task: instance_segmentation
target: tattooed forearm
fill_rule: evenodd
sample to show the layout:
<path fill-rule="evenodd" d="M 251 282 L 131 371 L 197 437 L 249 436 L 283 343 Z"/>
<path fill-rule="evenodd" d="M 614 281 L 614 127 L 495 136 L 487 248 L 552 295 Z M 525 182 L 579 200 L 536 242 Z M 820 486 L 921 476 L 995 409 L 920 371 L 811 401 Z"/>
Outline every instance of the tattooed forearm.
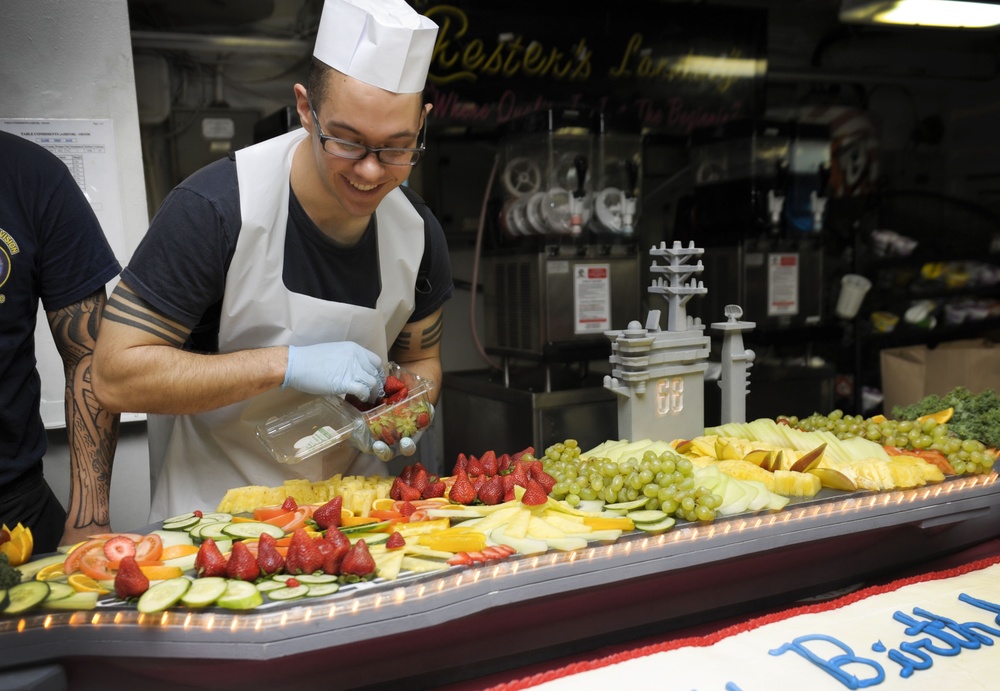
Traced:
<path fill-rule="evenodd" d="M 69 445 L 71 481 L 67 523 L 78 528 L 109 524 L 109 498 L 112 463 L 117 443 L 119 430 L 119 417 L 102 409 L 94 396 L 90 373 L 93 349 L 105 302 L 104 288 L 88 298 L 61 310 L 47 314 L 57 348 L 63 360 L 66 382 L 65 402 L 67 434 Z"/>
<path fill-rule="evenodd" d="M 157 316 L 153 307 L 121 283 L 113 293 L 108 303 L 105 316 L 109 320 L 133 327 L 154 335 L 177 347 L 182 347 L 187 337 L 187 332 L 177 324 L 168 321 Z"/>

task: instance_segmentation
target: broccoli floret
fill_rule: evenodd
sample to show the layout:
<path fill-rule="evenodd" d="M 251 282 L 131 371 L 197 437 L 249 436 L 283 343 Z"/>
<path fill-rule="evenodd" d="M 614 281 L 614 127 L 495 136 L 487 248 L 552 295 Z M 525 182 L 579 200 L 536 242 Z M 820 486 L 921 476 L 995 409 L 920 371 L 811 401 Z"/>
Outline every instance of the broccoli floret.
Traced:
<path fill-rule="evenodd" d="M 993 389 L 988 389 L 978 394 L 974 394 L 964 387 L 957 387 L 943 397 L 930 395 L 913 405 L 893 407 L 893 417 L 902 420 L 910 420 L 951 407 L 954 411 L 948 429 L 960 438 L 977 440 L 989 447 L 1000 447 L 1000 396 Z"/>
<path fill-rule="evenodd" d="M 9 589 L 20 583 L 22 574 L 20 570 L 11 566 L 8 558 L 6 554 L 0 552 L 0 589 Z"/>

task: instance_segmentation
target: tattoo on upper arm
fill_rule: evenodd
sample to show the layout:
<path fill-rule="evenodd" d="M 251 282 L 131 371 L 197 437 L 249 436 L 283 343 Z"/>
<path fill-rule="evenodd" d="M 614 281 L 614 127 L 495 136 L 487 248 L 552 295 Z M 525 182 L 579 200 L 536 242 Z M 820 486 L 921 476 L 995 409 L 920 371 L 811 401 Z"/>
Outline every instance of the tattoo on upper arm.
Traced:
<path fill-rule="evenodd" d="M 105 316 L 108 320 L 136 328 L 162 339 L 172 346 L 181 347 L 187 339 L 188 332 L 177 324 L 171 321 L 135 293 L 119 285 L 112 294 L 109 300 Z"/>
<path fill-rule="evenodd" d="M 433 324 L 422 330 L 420 349 L 428 349 L 437 345 L 441 340 L 443 332 L 443 311 L 438 317 Z"/>

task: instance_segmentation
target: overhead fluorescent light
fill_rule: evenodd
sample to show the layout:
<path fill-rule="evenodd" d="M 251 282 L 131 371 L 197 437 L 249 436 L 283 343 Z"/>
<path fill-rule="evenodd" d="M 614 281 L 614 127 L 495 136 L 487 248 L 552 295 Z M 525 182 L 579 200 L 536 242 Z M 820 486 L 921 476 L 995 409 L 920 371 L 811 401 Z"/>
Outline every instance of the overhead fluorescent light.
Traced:
<path fill-rule="evenodd" d="M 984 28 L 1000 25 L 1000 0 L 989 0 L 976 2 L 963 0 L 842 0 L 840 19 L 845 22 L 862 23 L 908 25 L 959 28 Z"/>

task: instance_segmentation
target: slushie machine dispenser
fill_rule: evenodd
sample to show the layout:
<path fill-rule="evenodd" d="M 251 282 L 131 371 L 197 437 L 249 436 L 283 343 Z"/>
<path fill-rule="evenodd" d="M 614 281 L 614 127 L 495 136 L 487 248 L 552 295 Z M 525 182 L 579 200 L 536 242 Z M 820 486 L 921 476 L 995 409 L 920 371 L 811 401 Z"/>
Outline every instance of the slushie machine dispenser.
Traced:
<path fill-rule="evenodd" d="M 503 198 L 499 219 L 500 240 L 482 261 L 487 348 L 497 355 L 548 362 L 567 362 L 607 357 L 608 343 L 603 332 L 626 325 L 639 311 L 639 259 L 633 234 L 639 211 L 639 184 L 641 144 L 640 134 L 608 131 L 604 114 L 583 110 L 548 110 L 513 123 L 500 142 L 499 180 Z"/>
<path fill-rule="evenodd" d="M 585 109 L 550 109 L 519 118 L 499 133 L 496 169 L 491 199 L 495 222 L 479 256 L 483 309 L 483 355 L 491 359 L 491 370 L 446 373 L 445 458 L 481 447 L 503 449 L 530 430 L 535 449 L 571 437 L 591 446 L 617 436 L 617 401 L 603 385 L 603 373 L 590 371 L 592 361 L 606 364 L 612 347 L 606 332 L 624 328 L 641 314 L 640 255 L 636 248 L 635 225 L 640 215 L 641 130 L 612 127 L 603 114 Z"/>
<path fill-rule="evenodd" d="M 721 312 L 726 304 L 743 305 L 747 318 L 758 324 L 758 331 L 817 325 L 822 321 L 824 293 L 822 235 L 830 167 L 830 136 L 826 126 L 791 122 L 756 122 L 746 121 L 698 131 L 692 135 L 691 156 L 695 180 L 694 207 L 689 227 L 678 226 L 680 240 L 692 240 L 705 248 L 705 283 L 713 288 L 695 309 L 708 318 Z"/>

